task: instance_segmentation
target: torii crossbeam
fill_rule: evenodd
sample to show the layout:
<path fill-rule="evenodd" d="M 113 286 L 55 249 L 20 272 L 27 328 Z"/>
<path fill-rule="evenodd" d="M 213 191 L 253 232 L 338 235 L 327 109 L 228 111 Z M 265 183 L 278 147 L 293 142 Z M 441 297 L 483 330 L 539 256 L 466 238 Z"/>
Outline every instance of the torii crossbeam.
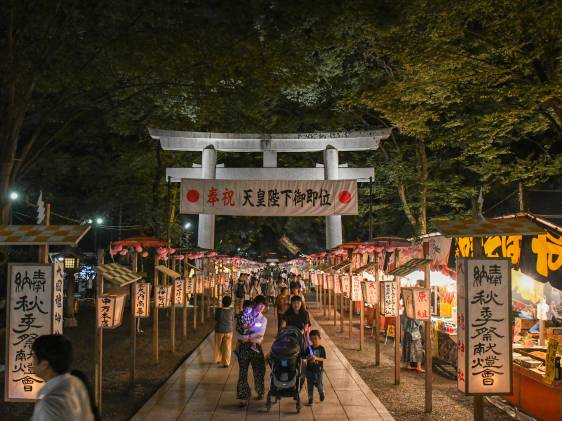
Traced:
<path fill-rule="evenodd" d="M 355 179 L 362 183 L 374 176 L 374 168 L 354 168 L 340 167 L 338 151 L 361 151 L 376 150 L 381 140 L 388 138 L 392 129 L 380 129 L 369 131 L 281 134 L 248 134 L 170 131 L 150 128 L 149 131 L 152 138 L 160 141 L 161 147 L 165 150 L 202 152 L 202 166 L 194 168 L 167 168 L 167 175 L 173 182 L 180 182 L 182 178 L 264 180 L 322 180 Z M 277 168 L 277 152 L 317 152 L 323 150 L 324 160 L 324 167 L 310 168 Z M 217 151 L 228 152 L 263 152 L 263 168 L 225 168 L 217 165 Z M 212 249 L 214 245 L 215 215 L 200 214 L 199 218 L 198 235 L 198 247 Z M 342 244 L 342 236 L 341 215 L 326 216 L 326 248 L 330 249 Z"/>

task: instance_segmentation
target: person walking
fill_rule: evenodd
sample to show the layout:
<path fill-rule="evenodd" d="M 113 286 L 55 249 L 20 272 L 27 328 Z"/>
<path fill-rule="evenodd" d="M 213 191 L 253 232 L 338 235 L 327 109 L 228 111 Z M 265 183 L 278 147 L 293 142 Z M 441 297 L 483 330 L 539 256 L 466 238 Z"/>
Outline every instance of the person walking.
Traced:
<path fill-rule="evenodd" d="M 313 396 L 314 386 L 318 389 L 320 401 L 324 401 L 325 398 L 323 384 L 323 363 L 326 358 L 326 350 L 321 344 L 321 338 L 319 330 L 312 330 L 309 336 L 312 343 L 310 348 L 312 355 L 308 358 L 306 368 L 307 389 L 308 395 L 308 401 L 309 405 L 313 406 Z"/>
<path fill-rule="evenodd" d="M 39 391 L 31 421 L 69 421 L 73 420 L 92 421 L 101 419 L 95 404 L 85 375 L 78 371 L 70 371 L 72 360 L 72 344 L 67 338 L 61 335 L 43 335 L 36 338 L 32 346 L 33 366 L 36 375 L 45 381 L 44 385 Z"/>
<path fill-rule="evenodd" d="M 238 350 L 239 376 L 237 384 L 237 393 L 236 397 L 239 401 L 239 407 L 246 407 L 251 396 L 251 390 L 248 381 L 248 371 L 251 364 L 254 380 L 254 385 L 257 393 L 256 400 L 263 400 L 265 388 L 264 381 L 266 367 L 265 362 L 265 358 L 261 344 L 264 337 L 267 325 L 267 319 L 262 313 L 266 307 L 266 298 L 261 295 L 257 295 L 254 301 L 254 311 L 255 315 L 253 325 L 249 332 L 243 335 L 238 334 L 237 340 L 241 342 Z"/>
<path fill-rule="evenodd" d="M 305 330 L 309 328 L 311 324 L 310 321 L 310 317 L 308 312 L 305 308 L 302 299 L 299 295 L 293 295 L 290 300 L 290 306 L 284 315 L 281 328 L 284 328 L 288 326 L 292 326 L 296 327 L 301 330 Z"/>
<path fill-rule="evenodd" d="M 268 300 L 268 304 L 273 305 L 275 302 L 276 294 L 276 290 L 275 283 L 273 279 L 274 278 L 269 278 L 268 283 L 267 281 L 266 291 Z"/>
<path fill-rule="evenodd" d="M 248 290 L 246 284 L 245 279 L 245 275 L 241 274 L 238 279 L 238 281 L 234 284 L 233 288 L 234 302 L 234 309 L 235 313 L 239 313 L 242 309 L 243 303 L 245 299 L 249 298 Z"/>
<path fill-rule="evenodd" d="M 280 293 L 277 297 L 275 303 L 277 318 L 277 325 L 278 333 L 281 329 L 283 319 L 285 314 L 289 308 L 290 302 L 289 292 L 287 287 L 282 287 Z"/>
<path fill-rule="evenodd" d="M 262 295 L 262 292 L 260 284 L 259 279 L 255 277 L 252 277 L 250 281 L 250 286 L 249 291 L 250 299 L 254 300 L 258 295 Z"/>
<path fill-rule="evenodd" d="M 215 358 L 216 364 L 226 368 L 229 367 L 231 360 L 232 342 L 233 330 L 233 321 L 234 313 L 231 307 L 232 301 L 231 297 L 227 295 L 222 298 L 222 307 L 215 310 Z"/>

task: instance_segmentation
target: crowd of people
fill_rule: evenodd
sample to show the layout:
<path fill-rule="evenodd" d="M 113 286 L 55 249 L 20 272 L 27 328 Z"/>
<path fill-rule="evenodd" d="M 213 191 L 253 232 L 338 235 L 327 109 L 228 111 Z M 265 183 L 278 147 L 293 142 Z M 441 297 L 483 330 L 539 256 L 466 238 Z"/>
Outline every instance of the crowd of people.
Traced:
<path fill-rule="evenodd" d="M 248 380 L 249 367 L 252 367 L 256 400 L 263 400 L 265 391 L 265 374 L 268 357 L 264 352 L 262 345 L 268 321 L 263 314 L 268 305 L 274 306 L 278 332 L 289 327 L 295 327 L 306 334 L 310 342 L 308 349 L 306 372 L 306 378 L 308 382 L 308 404 L 313 404 L 313 387 L 318 389 L 320 400 L 325 400 L 322 381 L 323 362 L 326 357 L 325 349 L 321 346 L 320 332 L 310 330 L 310 317 L 305 304 L 306 285 L 301 276 L 285 272 L 280 272 L 276 278 L 266 270 L 258 273 L 241 274 L 230 288 L 234 301 L 234 307 L 231 306 L 232 298 L 228 295 L 223 296 L 222 307 L 217 309 L 215 315 L 215 360 L 217 365 L 227 368 L 230 364 L 233 341 L 239 367 L 239 378 L 237 384 L 237 397 L 241 407 L 246 406 L 251 396 L 251 391 Z"/>
<path fill-rule="evenodd" d="M 278 332 L 290 327 L 296 328 L 303 332 L 309 342 L 307 349 L 306 375 L 309 404 L 313 405 L 313 391 L 315 387 L 318 391 L 320 400 L 324 400 L 322 376 L 326 352 L 321 343 L 320 331 L 310 329 L 310 319 L 305 303 L 306 286 L 301 277 L 285 272 L 280 272 L 276 278 L 266 271 L 242 275 L 230 286 L 230 295 L 223 295 L 221 306 L 215 310 L 215 360 L 217 365 L 225 368 L 230 366 L 232 353 L 236 354 L 239 367 L 239 378 L 237 384 L 237 397 L 241 407 L 245 407 L 251 397 L 251 390 L 248 380 L 249 367 L 252 367 L 256 400 L 264 399 L 266 365 L 269 359 L 262 347 L 268 321 L 264 313 L 269 305 L 274 307 Z M 35 373 L 45 381 L 45 386 L 40 391 L 32 419 L 33 421 L 78 420 L 99 420 L 100 416 L 93 399 L 92 392 L 85 375 L 79 371 L 70 369 L 72 361 L 72 343 L 63 335 L 44 335 L 37 338 L 32 347 L 34 361 Z"/>

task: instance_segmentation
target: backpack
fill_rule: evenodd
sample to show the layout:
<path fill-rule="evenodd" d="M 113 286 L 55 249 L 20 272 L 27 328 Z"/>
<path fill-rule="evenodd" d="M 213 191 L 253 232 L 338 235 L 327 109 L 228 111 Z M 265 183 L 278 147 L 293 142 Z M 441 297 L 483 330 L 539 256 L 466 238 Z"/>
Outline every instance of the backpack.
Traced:
<path fill-rule="evenodd" d="M 245 297 L 245 284 L 243 283 L 237 283 L 235 291 L 235 296 L 240 299 L 244 299 Z"/>

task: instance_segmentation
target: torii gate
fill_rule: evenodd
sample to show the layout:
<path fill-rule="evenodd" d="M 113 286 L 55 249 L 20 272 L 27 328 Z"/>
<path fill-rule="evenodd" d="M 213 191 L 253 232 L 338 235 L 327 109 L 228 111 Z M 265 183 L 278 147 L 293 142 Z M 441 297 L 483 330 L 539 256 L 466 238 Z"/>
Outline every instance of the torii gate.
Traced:
<path fill-rule="evenodd" d="M 167 168 L 166 175 L 173 182 L 180 182 L 182 178 L 203 179 L 248 180 L 320 180 L 355 179 L 359 182 L 368 182 L 370 177 L 374 177 L 374 168 L 348 168 L 347 164 L 339 165 L 338 151 L 360 151 L 377 150 L 380 140 L 388 138 L 392 129 L 379 129 L 371 131 L 282 134 L 247 134 L 175 131 L 149 128 L 149 133 L 153 139 L 159 140 L 163 150 L 202 152 L 202 166 L 195 165 L 191 168 Z M 226 168 L 222 165 L 217 165 L 217 151 L 228 152 L 263 152 L 263 168 Z M 323 151 L 324 164 L 317 164 L 316 168 L 277 168 L 277 152 L 318 152 Z M 200 214 L 198 228 L 198 247 L 209 249 L 214 249 L 215 215 Z M 326 248 L 330 249 L 342 244 L 342 234 L 341 215 L 326 216 Z"/>

